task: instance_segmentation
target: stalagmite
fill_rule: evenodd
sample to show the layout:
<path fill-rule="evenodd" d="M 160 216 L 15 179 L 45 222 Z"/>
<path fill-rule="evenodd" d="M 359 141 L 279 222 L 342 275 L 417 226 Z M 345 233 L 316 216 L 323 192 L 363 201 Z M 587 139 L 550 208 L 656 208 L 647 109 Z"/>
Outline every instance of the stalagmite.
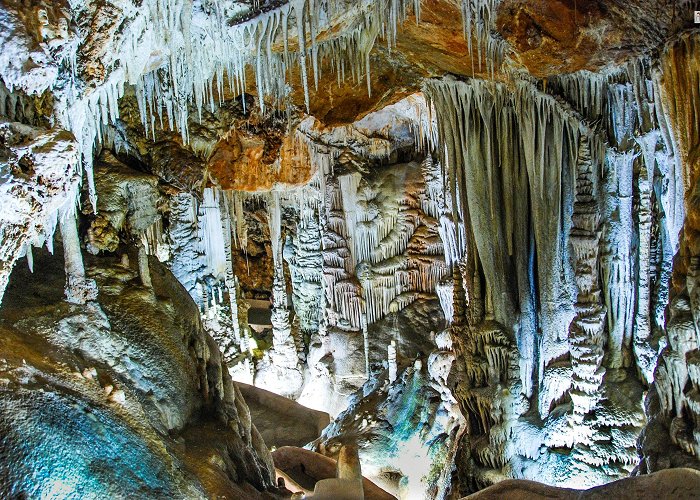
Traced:
<path fill-rule="evenodd" d="M 82 304 L 97 299 L 97 287 L 94 280 L 87 278 L 85 274 L 74 210 L 60 216 L 60 229 L 63 242 L 66 280 L 65 290 L 66 300 L 73 303 Z"/>
<path fill-rule="evenodd" d="M 270 200 L 268 205 L 270 234 L 274 270 L 273 271 L 272 310 L 272 319 L 274 347 L 282 354 L 289 351 L 290 361 L 296 358 L 296 351 L 294 347 L 289 320 L 288 301 L 282 256 L 281 213 L 280 195 L 276 191 L 270 194 Z M 290 354 L 294 350 L 294 357 Z"/>
<path fill-rule="evenodd" d="M 600 387 L 606 370 L 602 365 L 604 350 L 604 330 L 605 310 L 601 303 L 597 268 L 600 234 L 599 226 L 600 214 L 596 200 L 600 196 L 601 180 L 591 158 L 589 138 L 581 137 L 579 146 L 576 178 L 576 199 L 572 216 L 571 242 L 575 250 L 574 265 L 578 295 L 575 305 L 576 315 L 570 326 L 569 337 L 571 356 L 571 385 L 577 392 L 572 397 L 575 422 L 581 423 L 588 412 L 593 409 L 601 396 Z M 548 413 L 551 400 L 540 399 L 541 413 Z M 564 392 L 559 392 L 553 399 L 560 398 Z M 566 383 L 566 377 L 561 377 L 560 383 Z"/>
<path fill-rule="evenodd" d="M 280 192 L 272 191 L 268 197 L 267 204 L 268 220 L 273 263 L 272 302 L 271 322 L 272 326 L 272 348 L 267 352 L 263 363 L 259 364 L 255 377 L 255 385 L 261 385 L 271 388 L 274 392 L 293 398 L 299 397 L 302 389 L 303 378 L 299 365 L 299 359 L 295 340 L 290 322 L 288 305 L 287 286 L 284 274 L 284 267 L 282 247 L 281 207 Z"/>
<path fill-rule="evenodd" d="M 234 339 L 239 345 L 240 352 L 246 352 L 247 348 L 243 342 L 238 314 L 238 282 L 233 270 L 232 241 L 232 232 L 230 198 L 225 194 L 219 199 L 220 205 L 219 209 L 221 217 L 221 223 L 224 246 L 225 260 L 225 275 L 224 279 L 229 297 L 229 306 L 231 310 L 231 317 Z"/>
<path fill-rule="evenodd" d="M 608 207 L 609 213 L 618 213 L 618 218 L 610 223 L 609 229 L 605 234 L 605 244 L 612 254 L 603 255 L 603 288 L 608 315 L 609 341 L 611 345 L 612 367 L 618 368 L 629 364 L 634 304 L 632 281 L 631 242 L 632 234 L 632 163 L 635 158 L 633 153 L 618 154 L 610 153 L 608 160 L 611 178 L 616 185 L 606 188 L 618 195 L 609 199 L 616 205 Z"/>

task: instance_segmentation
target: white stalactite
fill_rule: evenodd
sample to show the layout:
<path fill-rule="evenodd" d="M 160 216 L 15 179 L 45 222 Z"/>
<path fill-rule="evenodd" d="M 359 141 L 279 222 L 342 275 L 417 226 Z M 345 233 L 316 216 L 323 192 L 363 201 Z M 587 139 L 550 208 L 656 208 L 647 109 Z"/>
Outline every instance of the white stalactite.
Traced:
<path fill-rule="evenodd" d="M 387 348 L 389 380 L 391 384 L 396 381 L 397 377 L 397 354 L 396 341 L 392 340 Z"/>

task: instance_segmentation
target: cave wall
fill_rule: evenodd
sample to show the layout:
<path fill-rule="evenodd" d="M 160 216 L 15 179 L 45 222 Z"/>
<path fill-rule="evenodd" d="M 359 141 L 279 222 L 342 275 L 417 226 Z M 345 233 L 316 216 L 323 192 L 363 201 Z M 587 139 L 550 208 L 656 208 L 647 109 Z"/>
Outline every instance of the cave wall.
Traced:
<path fill-rule="evenodd" d="M 253 191 L 229 190 L 215 183 L 203 190 L 202 196 L 172 190 L 154 166 L 158 161 L 140 154 L 140 168 L 154 172 L 149 177 L 134 170 L 127 192 L 119 202 L 102 188 L 113 184 L 109 170 L 96 163 L 99 215 L 91 219 L 88 240 L 97 242 L 96 250 L 112 250 L 95 235 L 111 231 L 110 235 L 138 241 L 145 251 L 166 263 L 200 307 L 205 327 L 217 339 L 236 379 L 261 386 L 334 413 L 344 410 L 349 395 L 365 383 L 371 365 L 386 363 L 387 347 L 394 338 L 401 358 L 432 350 L 431 333 L 441 330 L 451 313 L 451 283 L 441 238 L 446 220 L 436 165 L 416 151 L 423 140 L 417 131 L 425 117 L 425 101 L 419 94 L 348 127 L 323 128 L 314 119 L 303 119 L 291 133 L 297 145 L 291 163 L 311 165 L 312 180 L 298 185 L 276 182 L 272 191 L 263 177 Z M 248 327 L 248 307 L 270 301 L 271 323 L 263 332 Z M 141 210 L 153 216 L 145 223 L 124 224 L 139 216 L 130 212 L 129 203 L 146 178 L 152 184 L 148 195 L 138 196 Z M 121 152 L 143 149 L 140 142 L 131 143 L 138 135 L 122 134 Z M 107 225 L 101 220 L 111 217 L 121 220 Z M 126 122 L 116 129 L 128 130 L 132 125 Z M 280 157 L 273 168 L 283 168 Z M 116 162 L 115 170 L 129 168 Z M 166 133 L 157 128 L 156 137 Z"/>

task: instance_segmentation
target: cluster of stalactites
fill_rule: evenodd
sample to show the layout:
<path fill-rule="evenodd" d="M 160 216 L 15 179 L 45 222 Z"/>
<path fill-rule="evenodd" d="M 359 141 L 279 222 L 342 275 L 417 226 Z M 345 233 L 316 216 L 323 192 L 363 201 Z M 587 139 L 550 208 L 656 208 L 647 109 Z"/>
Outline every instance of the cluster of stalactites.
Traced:
<path fill-rule="evenodd" d="M 391 46 L 395 43 L 398 26 L 407 17 L 409 5 L 418 13 L 420 6 L 418 1 L 398 0 L 362 1 L 352 27 L 330 37 L 327 32 L 333 19 L 344 14 L 345 5 L 338 1 L 292 0 L 265 11 L 253 12 L 248 20 L 235 23 L 235 10 L 224 0 L 193 2 L 186 0 L 147 0 L 137 9 L 127 9 L 121 32 L 111 41 L 114 45 L 106 79 L 96 88 L 79 86 L 76 64 L 80 43 L 69 43 L 59 55 L 58 67 L 65 68 L 44 83 L 55 88 L 54 123 L 74 133 L 79 144 L 91 202 L 95 213 L 97 202 L 92 170 L 93 155 L 100 147 L 108 125 L 116 123 L 119 117 L 118 99 L 123 96 L 125 84 L 134 85 L 142 121 L 147 135 L 155 133 L 156 120 L 162 128 L 181 131 L 184 142 L 188 141 L 189 108 L 194 105 L 200 117 L 203 106 L 208 104 L 213 111 L 229 90 L 235 96 L 247 91 L 246 70 L 252 67 L 261 111 L 265 109 L 265 96 L 272 96 L 278 105 L 285 104 L 290 87 L 285 80 L 288 72 L 298 65 L 307 111 L 309 107 L 309 71 L 317 89 L 324 60 L 329 60 L 340 81 L 350 75 L 357 84 L 364 78 L 370 93 L 369 54 L 378 36 L 383 36 Z M 5 81 L 0 90 L 0 115 L 12 119 L 25 118 L 31 107 L 17 101 L 13 81 Z M 296 50 L 290 50 L 291 44 L 296 44 Z"/>
<path fill-rule="evenodd" d="M 429 186 L 434 169 L 431 161 L 425 161 L 418 175 L 416 164 L 394 166 L 391 174 L 379 172 L 365 178 L 358 172 L 338 177 L 338 194 L 334 196 L 337 216 L 329 218 L 331 229 L 344 239 L 343 249 L 349 252 L 348 258 L 341 258 L 337 249 L 333 256 L 343 265 L 335 267 L 336 273 L 330 265 L 327 281 L 334 286 L 346 274 L 356 276 L 361 288 L 363 310 L 353 316 L 370 325 L 390 314 L 399 312 L 423 295 L 435 293 L 437 286 L 449 274 L 445 261 L 445 246 L 440 218 L 444 213 L 444 204 L 434 188 Z M 341 298 L 340 311 L 348 311 L 356 301 L 352 294 L 345 293 Z M 422 178 L 419 186 L 408 187 L 409 171 Z"/>
<path fill-rule="evenodd" d="M 162 228 L 158 220 L 143 236 L 144 247 L 148 253 L 156 255 L 159 259 L 168 261 L 176 276 L 188 290 L 206 318 L 215 318 L 223 307 L 230 308 L 229 312 L 234 344 L 241 353 L 248 354 L 251 346 L 248 338 L 246 320 L 240 316 L 240 310 L 245 309 L 245 305 L 242 301 L 238 279 L 234 274 L 233 251 L 247 246 L 247 230 L 244 214 L 244 203 L 248 197 L 243 193 L 225 191 L 215 188 L 205 188 L 201 202 L 189 194 L 180 194 L 172 199 L 168 237 L 170 243 L 167 253 L 159 250 L 163 245 Z M 225 292 L 229 301 L 225 301 Z"/>
<path fill-rule="evenodd" d="M 678 285 L 671 298 L 666 333 L 667 346 L 661 351 L 654 375 L 655 391 L 650 391 L 651 397 L 659 396 L 659 412 L 652 415 L 647 438 L 642 443 L 643 467 L 648 473 L 668 466 L 668 459 L 664 462 L 661 458 L 672 452 L 668 447 L 660 454 L 657 449 L 663 441 L 650 439 L 656 427 L 660 433 L 668 433 L 669 440 L 691 457 L 683 457 L 683 463 L 696 465 L 700 459 L 700 352 L 697 326 L 700 308 L 698 289 L 700 281 L 700 262 L 696 245 L 698 230 L 698 207 L 696 195 L 700 168 L 697 146 L 700 141 L 700 128 L 698 104 L 700 100 L 700 42 L 697 33 L 690 33 L 680 38 L 666 49 L 661 58 L 659 81 L 663 97 L 662 101 L 670 127 L 669 131 L 675 140 L 681 164 L 687 214 L 684 224 L 680 251 L 674 265 L 674 284 Z"/>
<path fill-rule="evenodd" d="M 58 228 L 62 236 L 66 273 L 66 297 L 70 302 L 83 303 L 96 297 L 95 283 L 86 277 L 83 264 L 77 227 L 78 200 L 80 171 L 80 159 L 79 148 L 70 134 L 58 129 L 44 130 L 17 123 L 2 122 L 0 126 L 0 137 L 4 144 L 5 156 L 0 164 L 4 179 L 0 183 L 0 197 L 4 205 L 0 221 L 0 302 L 8 282 L 12 267 L 19 258 L 26 256 L 29 267 L 33 270 L 33 260 L 32 247 L 46 246 L 52 254 L 54 249 L 54 234 Z M 23 169 L 22 164 L 32 166 L 20 175 L 15 174 Z"/>
<path fill-rule="evenodd" d="M 207 104 L 213 111 L 227 94 L 239 95 L 249 89 L 246 80 L 247 69 L 252 67 L 260 107 L 264 112 L 267 96 L 272 96 L 277 106 L 287 105 L 289 88 L 286 78 L 291 69 L 298 67 L 307 112 L 310 106 L 309 79 L 317 89 L 325 61 L 340 83 L 349 75 L 356 84 L 366 79 L 367 91 L 371 94 L 370 53 L 378 37 L 384 37 L 390 49 L 396 42 L 398 28 L 412 9 L 417 22 L 420 17 L 420 0 L 363 0 L 350 28 L 329 36 L 332 19 L 345 15 L 346 6 L 341 1 L 293 0 L 269 9 L 252 12 L 243 20 L 240 12 L 223 0 L 208 0 L 194 3 L 186 0 L 146 0 L 138 9 L 130 10 L 119 36 L 114 39 L 113 57 L 104 82 L 96 88 L 80 89 L 77 85 L 76 63 L 80 43 L 69 43 L 61 53 L 59 64 L 68 73 L 57 75 L 63 83 L 57 93 L 55 115 L 56 122 L 76 135 L 80 145 L 91 203 L 95 212 L 97 203 L 92 170 L 92 157 L 101 144 L 108 124 L 115 124 L 119 116 L 118 99 L 123 95 L 125 84 L 134 84 L 142 122 L 147 135 L 155 134 L 156 122 L 163 128 L 180 131 L 184 141 L 188 142 L 189 109 L 194 105 L 200 118 L 202 109 Z M 463 0 L 465 34 L 472 47 L 472 37 L 476 38 L 480 67 L 483 53 L 492 73 L 502 60 L 503 42 L 490 35 L 498 0 Z M 0 95 L 0 114 L 12 117 L 4 109 L 7 96 Z"/>
<path fill-rule="evenodd" d="M 496 9 L 502 0 L 462 0 L 461 4 L 462 12 L 464 36 L 467 41 L 472 65 L 472 75 L 475 71 L 474 58 L 474 41 L 476 41 L 476 58 L 478 62 L 477 69 L 481 70 L 483 64 L 486 64 L 486 69 L 489 75 L 493 76 L 503 63 L 507 46 L 505 41 L 493 34 L 496 17 Z"/>
<path fill-rule="evenodd" d="M 265 110 L 265 96 L 271 96 L 278 106 L 286 104 L 289 87 L 285 76 L 297 65 L 307 111 L 310 107 L 309 79 L 317 89 L 324 61 L 328 61 L 340 84 L 349 75 L 356 84 L 366 79 L 367 91 L 371 93 L 369 55 L 378 36 L 383 36 L 391 47 L 395 43 L 398 26 L 407 16 L 407 0 L 362 1 L 352 27 L 335 36 L 328 36 L 329 21 L 344 13 L 344 5 L 337 1 L 292 0 L 274 8 L 257 14 L 249 20 L 232 25 L 218 1 L 200 7 L 204 11 L 189 21 L 186 13 L 170 16 L 166 26 L 170 31 L 182 33 L 183 37 L 170 37 L 170 57 L 164 66 L 140 76 L 136 83 L 142 122 L 147 130 L 152 129 L 156 119 L 167 117 L 168 125 L 182 133 L 183 140 L 187 141 L 188 107 L 194 105 L 200 115 L 203 106 L 208 104 L 213 110 L 227 91 L 237 96 L 247 90 L 246 71 L 250 66 L 253 70 L 260 109 Z M 413 2 L 414 11 L 419 2 Z M 289 49 L 295 43 L 296 51 Z"/>
<path fill-rule="evenodd" d="M 473 450 L 484 468 L 498 468 L 517 455 L 524 465 L 539 455 L 528 444 L 571 448 L 571 456 L 584 467 L 596 468 L 603 459 L 612 464 L 610 474 L 624 474 L 634 461 L 634 443 L 642 422 L 641 405 L 636 406 L 629 421 L 617 421 L 615 403 L 603 401 L 606 370 L 636 366 L 643 380 L 649 382 L 658 354 L 651 340 L 664 325 L 662 309 L 668 297 L 670 260 L 677 249 L 682 183 L 674 145 L 647 62 L 639 60 L 616 72 L 605 75 L 579 74 L 556 78 L 545 87 L 520 79 L 510 86 L 479 80 L 464 82 L 444 79 L 427 81 L 425 93 L 437 117 L 438 141 L 431 141 L 433 153 L 440 159 L 445 191 L 457 227 L 456 258 L 467 270 L 474 260 L 478 268 L 473 281 L 463 275 L 469 307 L 483 307 L 482 323 L 472 322 L 463 342 L 470 388 L 462 396 L 464 406 L 482 421 Z M 527 410 L 515 399 L 503 399 L 487 391 L 507 381 L 513 394 L 526 395 L 537 408 L 542 424 L 523 424 L 522 438 L 505 448 L 501 438 L 512 430 L 520 413 Z M 612 431 L 623 437 L 620 444 L 610 448 L 600 444 Z M 492 340 L 481 340 L 486 333 L 499 331 L 502 344 L 495 348 Z M 508 344 L 517 348 L 517 361 L 508 360 Z M 566 426 L 560 427 L 563 408 L 567 410 Z M 592 447 L 603 450 L 600 455 L 584 451 Z"/>
<path fill-rule="evenodd" d="M 530 242 L 527 237 L 532 216 L 538 263 L 537 269 L 542 293 L 556 295 L 562 293 L 562 284 L 557 282 L 558 272 L 552 272 L 564 251 L 559 242 L 558 234 L 565 221 L 561 206 L 564 187 L 562 177 L 575 163 L 576 147 L 570 147 L 578 142 L 579 125 L 561 110 L 555 99 L 539 92 L 527 82 L 519 82 L 513 94 L 500 84 L 478 80 L 463 82 L 434 80 L 428 82 L 425 90 L 437 113 L 441 146 L 438 151 L 452 206 L 452 219 L 458 224 L 469 224 L 487 283 L 487 301 L 497 320 L 507 324 L 516 309 L 527 310 L 532 308 L 529 270 L 533 265 L 527 262 Z M 463 258 L 467 245 L 465 228 L 455 231 L 457 259 Z M 520 269 L 526 274 L 516 277 L 523 284 L 515 295 L 507 277 Z M 531 192 L 528 207 L 526 198 L 515 193 Z M 551 303 L 547 296 L 542 296 L 540 303 Z"/>

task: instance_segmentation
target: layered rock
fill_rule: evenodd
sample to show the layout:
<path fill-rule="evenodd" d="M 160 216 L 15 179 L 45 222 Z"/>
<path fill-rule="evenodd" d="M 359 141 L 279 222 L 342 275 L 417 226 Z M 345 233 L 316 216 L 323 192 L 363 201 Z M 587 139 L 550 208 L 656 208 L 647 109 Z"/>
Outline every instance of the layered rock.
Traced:
<path fill-rule="evenodd" d="M 337 477 L 339 466 L 337 461 L 325 456 L 302 448 L 288 447 L 283 447 L 273 451 L 273 458 L 278 471 L 278 477 L 284 478 L 288 488 L 300 493 L 311 495 L 314 491 L 314 487 L 317 482 Z M 374 500 L 390 500 L 394 497 L 364 477 L 363 482 L 364 498 Z M 355 499 L 354 490 L 344 487 L 342 491 L 328 492 L 328 496 L 336 497 L 344 493 L 350 495 Z"/>
<path fill-rule="evenodd" d="M 250 420 L 248 409 L 231 381 L 214 341 L 204 333 L 193 302 L 172 275 L 154 260 L 149 263 L 152 288 L 142 285 L 136 266 L 136 251 L 123 260 L 110 257 L 90 258 L 87 262 L 88 275 L 98 282 L 100 301 L 77 306 L 62 301 L 62 259 L 42 252 L 36 263 L 43 272 L 33 275 L 19 267 L 13 275 L 0 318 L 3 341 L 2 438 L 4 460 L 0 473 L 4 495 L 53 495 L 79 491 L 120 496 L 146 495 L 191 498 L 224 495 L 269 498 L 274 479 L 271 457 Z"/>

